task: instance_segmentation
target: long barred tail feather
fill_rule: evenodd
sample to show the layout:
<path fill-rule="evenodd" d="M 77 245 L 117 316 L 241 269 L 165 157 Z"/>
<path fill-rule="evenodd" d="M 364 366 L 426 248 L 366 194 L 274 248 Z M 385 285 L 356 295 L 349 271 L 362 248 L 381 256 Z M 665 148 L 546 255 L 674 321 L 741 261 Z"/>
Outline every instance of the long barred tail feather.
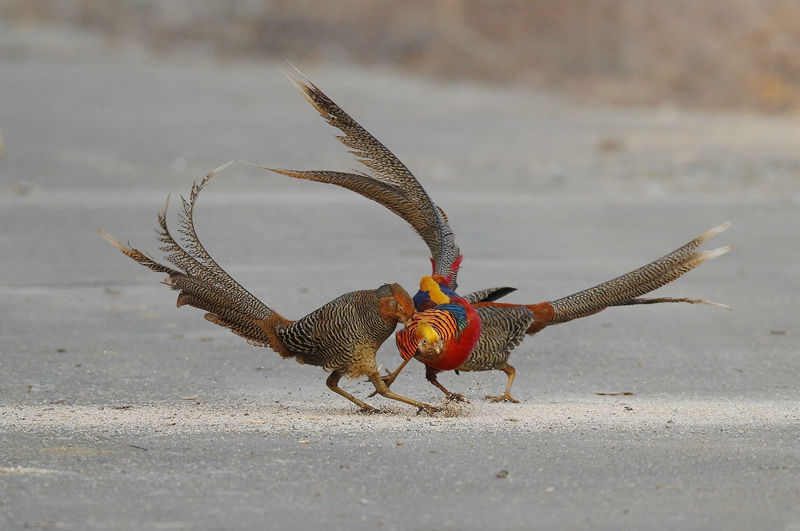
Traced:
<path fill-rule="evenodd" d="M 596 313 L 610 306 L 672 302 L 701 303 L 723 306 L 718 304 L 700 300 L 675 298 L 641 299 L 637 298 L 671 282 L 708 260 L 715 258 L 730 250 L 728 246 L 708 251 L 694 251 L 701 245 L 720 232 L 729 227 L 730 223 L 725 223 L 702 234 L 685 245 L 659 259 L 631 272 L 591 288 L 551 302 L 556 313 L 548 324 L 561 323 Z"/>
<path fill-rule="evenodd" d="M 667 297 L 655 298 L 643 298 L 639 297 L 639 298 L 630 299 L 613 305 L 611 306 L 622 306 L 648 304 L 671 303 L 705 304 L 731 310 L 729 306 L 722 304 L 700 299 L 680 298 Z"/>
<path fill-rule="evenodd" d="M 151 270 L 167 274 L 166 284 L 179 292 L 177 306 L 189 305 L 207 311 L 206 319 L 219 325 L 227 327 L 253 344 L 259 346 L 268 346 L 280 352 L 280 347 L 271 328 L 276 324 L 286 324 L 291 323 L 260 301 L 226 273 L 209 254 L 202 245 L 196 233 L 193 220 L 194 208 L 199 194 L 212 176 L 228 167 L 232 161 L 211 172 L 198 183 L 194 184 L 188 200 L 182 198 L 182 209 L 179 218 L 182 247 L 172 235 L 167 224 L 167 206 L 158 216 L 160 228 L 158 236 L 162 244 L 160 248 L 166 255 L 166 260 L 173 264 L 177 269 L 165 265 L 136 249 L 123 244 L 103 231 L 99 231 L 102 237 L 129 257 Z"/>
<path fill-rule="evenodd" d="M 396 156 L 352 118 L 298 70 L 303 79 L 285 71 L 290 80 L 307 100 L 329 124 L 340 130 L 344 134 L 335 136 L 370 170 L 370 175 L 361 172 L 353 173 L 326 171 L 297 171 L 262 168 L 292 177 L 337 185 L 351 190 L 384 206 L 408 222 L 428 246 L 434 261 L 434 273 L 447 280 L 451 289 L 457 288 L 457 277 L 461 254 L 444 211 L 435 204 L 411 172 Z"/>

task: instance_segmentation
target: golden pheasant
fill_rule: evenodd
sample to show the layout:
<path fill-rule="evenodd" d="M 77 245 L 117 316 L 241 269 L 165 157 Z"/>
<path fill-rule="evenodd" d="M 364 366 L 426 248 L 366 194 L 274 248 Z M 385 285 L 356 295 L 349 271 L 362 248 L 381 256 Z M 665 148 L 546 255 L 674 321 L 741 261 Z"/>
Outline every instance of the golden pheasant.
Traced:
<path fill-rule="evenodd" d="M 703 300 L 682 298 L 640 298 L 645 294 L 674 280 L 704 262 L 728 251 L 729 246 L 709 251 L 695 251 L 708 239 L 728 227 L 727 223 L 708 231 L 677 250 L 639 269 L 594 287 L 554 301 L 524 305 L 493 302 L 511 292 L 514 288 L 491 288 L 466 295 L 462 298 L 473 306 L 481 321 L 481 334 L 469 357 L 455 371 L 503 370 L 508 378 L 505 392 L 499 396 L 486 396 L 489 400 L 518 402 L 509 394 L 516 372 L 507 362 L 511 352 L 528 335 L 533 335 L 546 327 L 597 313 L 608 307 L 675 302 L 713 304 Z M 362 163 L 372 170 L 372 174 L 325 171 L 294 171 L 265 168 L 291 177 L 332 184 L 349 189 L 384 206 L 408 222 L 430 249 L 434 266 L 434 279 L 454 289 L 461 260 L 460 249 L 455 245 L 453 232 L 442 209 L 436 206 L 411 172 L 393 154 L 357 123 L 312 83 L 290 76 L 308 100 L 328 122 L 346 134 L 337 138 L 352 149 Z M 390 385 L 412 356 L 402 352 L 405 342 L 397 341 L 404 361 L 397 370 L 383 378 Z M 421 290 L 413 299 L 418 312 L 430 308 L 430 299 Z M 426 377 L 449 397 L 456 398 L 461 396 L 445 390 L 427 364 Z M 442 226 L 446 227 L 445 237 L 441 237 L 438 229 Z"/>
<path fill-rule="evenodd" d="M 413 300 L 399 284 L 386 284 L 374 290 L 356 291 L 342 295 L 295 322 L 285 318 L 256 298 L 232 278 L 215 262 L 202 245 L 196 233 L 193 220 L 194 208 L 199 194 L 210 178 L 230 163 L 208 174 L 199 184 L 195 182 L 188 201 L 183 199 L 179 231 L 185 244 L 183 248 L 171 235 L 166 222 L 166 208 L 159 215 L 161 250 L 167 254 L 166 258 L 176 269 L 158 262 L 136 249 L 128 247 L 100 230 L 103 237 L 129 257 L 148 268 L 168 275 L 165 284 L 180 292 L 176 306 L 189 305 L 206 311 L 205 319 L 228 328 L 255 346 L 270 347 L 284 358 L 293 357 L 302 364 L 317 365 L 330 372 L 325 384 L 334 392 L 353 402 L 363 411 L 374 411 L 373 407 L 340 388 L 338 384 L 343 375 L 352 378 L 367 376 L 381 396 L 403 402 L 430 412 L 437 410 L 434 406 L 404 397 L 391 391 L 381 378 L 376 365 L 376 353 L 381 344 L 393 333 L 398 323 L 410 324 L 414 313 Z"/>
<path fill-rule="evenodd" d="M 511 352 L 521 342 L 525 335 L 533 335 L 546 327 L 595 314 L 609 307 L 647 304 L 680 302 L 694 304 L 708 304 L 727 308 L 726 306 L 697 299 L 664 297 L 660 298 L 645 298 L 639 297 L 669 283 L 708 260 L 723 254 L 729 250 L 727 246 L 707 251 L 697 251 L 697 248 L 713 236 L 726 229 L 730 223 L 725 223 L 706 232 L 674 251 L 636 270 L 596 286 L 553 301 L 522 305 L 493 302 L 499 297 L 495 296 L 487 299 L 482 293 L 469 294 L 464 297 L 473 303 L 482 319 L 484 332 L 470 357 L 457 371 L 503 370 L 508 378 L 505 392 L 499 396 L 485 396 L 488 400 L 518 402 L 509 394 L 517 370 L 507 362 Z"/>
<path fill-rule="evenodd" d="M 481 335 L 482 324 L 479 312 L 466 300 L 458 295 L 443 282 L 429 276 L 423 278 L 420 284 L 420 290 L 414 300 L 417 312 L 408 326 L 396 333 L 396 342 L 399 351 L 404 360 L 416 359 L 426 366 L 426 379 L 444 392 L 449 399 L 464 400 L 462 395 L 448 391 L 437 379 L 437 374 L 443 371 L 454 370 L 463 365 L 473 351 Z"/>

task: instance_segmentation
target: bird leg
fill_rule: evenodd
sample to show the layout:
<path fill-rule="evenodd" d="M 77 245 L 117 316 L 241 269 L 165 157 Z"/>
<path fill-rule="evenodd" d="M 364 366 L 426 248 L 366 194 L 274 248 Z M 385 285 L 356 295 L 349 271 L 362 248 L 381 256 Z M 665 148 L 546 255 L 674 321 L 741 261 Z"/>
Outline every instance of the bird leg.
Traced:
<path fill-rule="evenodd" d="M 392 385 L 396 378 L 412 358 L 404 360 L 401 364 L 396 370 L 392 372 L 388 372 L 387 368 L 387 374 L 381 377 L 381 378 L 388 388 Z"/>
<path fill-rule="evenodd" d="M 432 384 L 441 390 L 445 394 L 447 399 L 450 400 L 463 402 L 470 403 L 463 395 L 457 393 L 453 393 L 446 389 L 442 384 L 438 382 L 437 375 L 440 371 L 436 369 L 426 366 L 426 379 Z"/>
<path fill-rule="evenodd" d="M 391 386 L 396 378 L 410 360 L 411 358 L 404 360 L 401 364 L 394 372 L 389 372 L 387 368 L 387 374 L 381 377 L 381 379 L 387 387 Z M 372 397 L 379 393 L 376 388 L 376 391 L 372 392 L 368 397 Z"/>
<path fill-rule="evenodd" d="M 392 392 L 376 370 L 372 375 L 368 375 L 369 380 L 372 382 L 376 389 L 376 392 L 386 398 L 392 399 L 409 404 L 423 410 L 430 414 L 441 410 L 441 408 L 434 406 L 408 398 L 393 392 Z"/>
<path fill-rule="evenodd" d="M 340 371 L 334 370 L 326 380 L 326 384 L 330 390 L 342 396 L 356 404 L 360 408 L 362 412 L 373 412 L 378 411 L 374 407 L 354 397 L 339 387 L 338 384 L 343 375 Z"/>
<path fill-rule="evenodd" d="M 486 395 L 485 399 L 493 402 L 497 402 L 506 401 L 514 403 L 519 403 L 519 401 L 513 398 L 510 394 L 510 390 L 514 379 L 516 374 L 515 368 L 507 364 L 506 366 L 499 369 L 505 372 L 508 378 L 506 389 L 502 395 L 498 396 Z"/>

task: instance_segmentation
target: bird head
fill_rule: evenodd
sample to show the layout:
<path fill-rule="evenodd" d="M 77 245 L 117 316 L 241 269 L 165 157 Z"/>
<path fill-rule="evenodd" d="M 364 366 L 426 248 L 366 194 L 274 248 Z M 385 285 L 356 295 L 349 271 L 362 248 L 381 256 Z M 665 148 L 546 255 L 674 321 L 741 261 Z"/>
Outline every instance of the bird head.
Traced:
<path fill-rule="evenodd" d="M 443 342 L 436 330 L 425 320 L 423 319 L 418 322 L 416 329 L 417 340 L 417 350 L 415 356 L 423 362 L 427 359 L 434 359 L 438 358 L 443 348 Z"/>
<path fill-rule="evenodd" d="M 379 296 L 379 311 L 381 316 L 388 322 L 399 322 L 407 327 L 410 323 L 414 314 L 414 303 L 407 291 L 403 287 L 396 283 L 389 285 L 385 285 L 380 288 L 378 292 Z"/>

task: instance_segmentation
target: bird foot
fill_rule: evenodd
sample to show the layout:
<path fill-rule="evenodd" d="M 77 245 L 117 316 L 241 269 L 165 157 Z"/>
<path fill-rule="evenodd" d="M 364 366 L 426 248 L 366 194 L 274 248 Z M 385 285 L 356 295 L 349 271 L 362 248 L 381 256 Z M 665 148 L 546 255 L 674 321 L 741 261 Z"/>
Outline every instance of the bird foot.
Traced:
<path fill-rule="evenodd" d="M 446 394 L 447 401 L 448 400 L 452 401 L 470 403 L 470 401 L 462 395 L 457 393 L 452 393 L 450 392 Z"/>
<path fill-rule="evenodd" d="M 396 378 L 398 374 L 397 371 L 393 373 L 387 370 L 387 371 L 386 375 L 382 376 L 381 378 L 384 383 L 389 387 L 392 385 Z"/>
<path fill-rule="evenodd" d="M 431 416 L 436 413 L 443 411 L 443 408 L 427 404 L 423 404 L 423 405 L 418 407 L 417 416 L 423 412 L 424 412 Z"/>
<path fill-rule="evenodd" d="M 486 395 L 485 398 L 487 400 L 494 403 L 500 402 L 504 402 L 519 403 L 519 400 L 515 399 L 507 392 L 502 395 L 498 396 Z"/>

